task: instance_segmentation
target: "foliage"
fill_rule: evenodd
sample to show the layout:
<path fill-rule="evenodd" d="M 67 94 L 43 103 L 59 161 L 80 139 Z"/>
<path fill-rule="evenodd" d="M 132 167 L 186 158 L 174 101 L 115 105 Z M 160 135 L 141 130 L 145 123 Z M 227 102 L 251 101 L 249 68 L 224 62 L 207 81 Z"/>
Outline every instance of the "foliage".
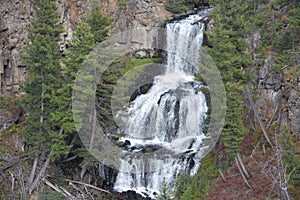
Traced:
<path fill-rule="evenodd" d="M 196 8 L 200 6 L 201 5 L 208 5 L 208 0 L 173 0 L 171 1 L 165 5 L 166 10 L 167 10 L 173 13 L 177 14 L 185 12 L 193 8 Z"/>
<path fill-rule="evenodd" d="M 242 117 L 243 109 L 243 99 L 240 92 L 243 89 L 240 84 L 233 83 L 227 82 L 225 86 L 226 86 L 227 92 L 226 91 L 227 106 L 225 122 L 225 125 L 223 131 L 221 135 L 221 141 L 225 141 L 224 142 L 226 148 L 225 151 L 227 152 L 229 156 L 229 160 L 232 160 L 234 158 L 234 154 L 240 151 L 240 145 L 244 136 L 249 132 L 243 123 Z"/>
<path fill-rule="evenodd" d="M 171 200 L 171 195 L 169 194 L 169 190 L 166 182 L 164 178 L 162 182 L 162 184 L 161 182 L 159 193 L 156 198 L 158 200 Z"/>
<path fill-rule="evenodd" d="M 274 51 L 275 63 L 273 70 L 278 73 L 283 68 L 287 66 L 299 66 L 299 46 L 300 38 L 295 36 L 300 35 L 300 28 L 299 30 L 300 22 L 299 14 L 300 10 L 300 3 L 297 1 L 292 2 L 283 0 L 278 0 L 273 3 L 279 8 L 288 5 L 290 5 L 286 12 L 283 12 L 278 9 L 273 9 L 272 5 L 268 4 L 263 6 L 258 10 L 257 19 L 254 20 L 257 26 L 261 27 L 261 38 L 262 42 L 259 47 L 265 51 L 270 50 Z M 260 53 L 261 57 L 265 56 Z"/>
<path fill-rule="evenodd" d="M 28 72 L 29 74 L 23 88 L 26 93 L 24 104 L 29 114 L 28 118 L 26 120 L 26 126 L 23 132 L 27 144 L 30 148 L 30 153 L 33 155 L 37 155 L 48 152 L 52 149 L 52 157 L 56 158 L 60 155 L 65 153 L 68 148 L 63 141 L 59 141 L 54 138 L 62 137 L 64 136 L 59 136 L 58 127 L 53 126 L 53 122 L 51 119 L 51 114 L 56 110 L 56 106 L 51 101 L 57 96 L 57 92 L 60 87 L 62 82 L 61 77 L 60 59 L 61 60 L 60 48 L 58 44 L 59 38 L 59 34 L 62 33 L 62 27 L 59 23 L 59 17 L 56 11 L 56 2 L 52 0 L 43 1 L 41 0 L 34 0 L 33 2 L 35 9 L 36 18 L 30 29 L 30 44 L 27 45 L 25 54 L 23 58 L 24 63 L 28 66 Z"/>
<path fill-rule="evenodd" d="M 49 181 L 55 185 L 60 186 L 64 186 L 65 182 L 65 178 L 62 170 L 59 166 L 54 166 L 53 169 L 52 173 L 54 174 L 49 178 Z"/>
<path fill-rule="evenodd" d="M 127 5 L 128 1 L 126 0 L 119 0 L 118 3 L 118 7 L 122 10 L 126 10 Z"/>
<path fill-rule="evenodd" d="M 299 36 L 299 27 L 300 23 L 299 18 L 299 1 L 293 1 L 279 0 L 275 1 L 260 1 L 259 7 L 256 1 L 245 0 L 229 1 L 212 0 L 210 3 L 216 5 L 210 16 L 214 19 L 214 29 L 206 34 L 211 45 L 210 47 L 205 47 L 212 57 L 220 70 L 226 87 L 227 109 L 225 126 L 220 139 L 220 143 L 225 144 L 225 150 L 229 156 L 227 160 L 232 161 L 235 153 L 241 151 L 240 147 L 243 137 L 248 131 L 243 122 L 243 103 L 242 92 L 246 83 L 252 79 L 249 70 L 253 63 L 249 49 L 249 45 L 245 40 L 253 31 L 252 27 L 256 27 L 255 31 L 259 31 L 261 35 L 260 43 L 254 49 L 258 59 L 254 61 L 258 67 L 263 64 L 263 60 L 269 55 L 273 55 L 275 59 L 275 65 L 272 66 L 275 72 L 281 72 L 283 68 L 289 67 L 286 71 L 292 76 L 299 66 Z M 287 165 L 287 173 L 291 173 L 289 193 L 297 200 L 299 197 L 296 191 L 299 191 L 299 158 L 298 154 L 299 150 L 295 144 L 296 137 L 287 134 L 284 143 L 284 161 Z M 183 181 L 179 190 L 185 188 L 181 199 L 190 199 L 205 198 L 207 192 L 203 192 L 199 195 L 195 195 L 195 188 L 192 183 L 198 180 L 205 182 L 205 180 L 210 183 L 211 177 L 205 177 L 205 173 L 200 176 L 201 168 L 197 174 L 189 180 Z M 264 189 L 258 188 L 261 192 L 267 192 L 269 187 L 265 187 L 265 183 L 271 184 L 271 180 L 266 177 L 260 176 L 253 179 L 264 186 Z M 207 186 L 199 186 L 196 188 L 204 188 Z M 259 91 L 253 91 L 257 95 Z M 184 185 L 185 181 L 189 184 Z M 257 61 L 260 58 L 262 62 Z M 219 192 L 217 197 L 221 196 Z M 216 167 L 213 162 L 212 166 Z M 224 187 L 223 185 L 217 189 Z"/>
<path fill-rule="evenodd" d="M 74 133 L 76 130 L 74 125 L 73 114 L 71 108 L 72 96 L 72 92 L 77 74 L 78 69 L 84 61 L 87 56 L 92 50 L 95 46 L 95 42 L 94 37 L 89 26 L 85 23 L 80 23 L 74 33 L 74 40 L 68 45 L 70 46 L 69 50 L 66 54 L 67 58 L 63 61 L 62 72 L 63 73 L 62 86 L 57 91 L 58 95 L 55 96 L 52 100 L 52 104 L 57 105 L 57 109 L 51 114 L 51 118 L 55 125 L 61 127 L 64 131 L 64 133 L 69 135 Z"/>
<path fill-rule="evenodd" d="M 74 85 L 78 70 L 81 67 L 88 57 L 90 53 L 96 46 L 97 42 L 100 42 L 106 38 L 108 29 L 107 29 L 109 21 L 108 18 L 103 15 L 101 10 L 98 5 L 93 8 L 91 13 L 88 18 L 84 22 L 80 23 L 74 33 L 74 38 L 70 45 L 69 51 L 65 53 L 67 57 L 64 61 L 63 70 L 63 80 L 64 84 L 58 91 L 60 95 L 55 99 L 56 104 L 58 104 L 59 108 L 56 113 L 53 114 L 53 117 L 59 126 L 64 128 L 65 133 L 68 133 L 68 138 L 73 139 L 77 133 L 75 128 L 74 123 L 81 123 L 79 122 L 74 122 L 73 116 L 72 112 L 81 113 L 85 111 L 79 109 L 77 110 L 71 108 L 72 102 L 72 93 L 75 86 Z M 84 159 L 81 165 L 92 165 L 96 162 L 94 157 L 91 156 L 89 152 L 85 149 L 80 141 L 75 141 L 72 153 Z M 91 91 L 86 89 L 80 91 L 82 99 L 86 99 L 90 97 Z"/>
<path fill-rule="evenodd" d="M 245 84 L 252 78 L 247 68 L 252 65 L 251 55 L 245 49 L 249 46 L 244 39 L 252 31 L 251 18 L 253 14 L 252 3 L 249 1 L 214 1 L 217 3 L 216 7 L 211 14 L 215 21 L 215 27 L 212 33 L 206 33 L 213 48 L 205 47 L 210 55 L 212 57 L 221 73 L 224 82 L 226 90 L 227 106 L 225 122 L 225 127 L 221 136 L 221 141 L 223 141 L 226 147 L 225 151 L 229 154 L 229 160 L 232 160 L 234 153 L 239 152 L 240 150 L 240 144 L 244 135 L 248 132 L 243 122 L 242 118 L 243 108 L 243 101 L 241 92 L 243 89 Z"/>
<path fill-rule="evenodd" d="M 46 190 L 43 191 L 41 195 L 41 198 L 39 199 L 44 200 L 63 200 L 64 198 L 65 197 L 61 194 L 55 191 L 46 189 Z"/>
<path fill-rule="evenodd" d="M 90 12 L 86 21 L 86 22 L 89 26 L 91 30 L 91 32 L 94 36 L 94 38 L 95 42 L 99 43 L 103 41 L 108 35 L 108 26 L 111 24 L 112 20 L 112 19 L 107 17 L 104 15 L 102 10 L 98 3 L 99 2 L 94 1 L 91 12 Z"/>
<path fill-rule="evenodd" d="M 187 187 L 189 180 L 191 177 L 188 175 L 181 173 L 177 178 L 176 180 L 174 194 L 174 199 L 180 199 L 183 194 L 187 188 Z"/>
<path fill-rule="evenodd" d="M 189 200 L 206 197 L 207 194 L 211 187 L 213 186 L 211 180 L 217 177 L 218 173 L 217 171 L 217 167 L 215 163 L 214 158 L 212 152 L 205 157 L 201 160 L 201 164 L 196 175 L 195 176 L 191 178 L 187 178 L 183 176 L 179 177 L 177 181 L 177 190 L 180 188 L 186 188 L 182 194 L 181 198 L 179 199 L 184 200 Z M 182 179 L 186 179 L 188 183 L 188 184 L 184 185 L 186 181 L 182 181 Z"/>
<path fill-rule="evenodd" d="M 147 64 L 150 64 L 156 62 L 160 62 L 160 58 L 143 58 L 141 59 L 133 57 L 134 58 L 132 58 L 128 60 L 126 60 L 125 66 L 130 69 L 134 68 L 135 67 Z"/>
<path fill-rule="evenodd" d="M 287 166 L 287 170 L 286 173 L 290 175 L 290 178 L 288 183 L 292 185 L 289 189 L 289 191 L 294 198 L 295 199 L 299 199 L 300 196 L 298 192 L 296 192 L 300 190 L 300 175 L 299 177 L 300 169 L 300 159 L 299 155 L 300 149 L 297 145 L 297 137 L 289 134 L 289 129 L 285 127 L 285 130 L 283 134 L 283 142 L 282 140 L 283 146 L 283 158 L 284 162 Z"/>
<path fill-rule="evenodd" d="M 170 11 L 171 12 L 176 14 L 181 13 L 182 13 L 189 10 L 189 9 L 185 3 L 185 1 L 183 0 L 176 0 L 178 1 L 173 1 L 171 4 L 171 2 L 166 4 L 165 6 L 166 10 Z"/>

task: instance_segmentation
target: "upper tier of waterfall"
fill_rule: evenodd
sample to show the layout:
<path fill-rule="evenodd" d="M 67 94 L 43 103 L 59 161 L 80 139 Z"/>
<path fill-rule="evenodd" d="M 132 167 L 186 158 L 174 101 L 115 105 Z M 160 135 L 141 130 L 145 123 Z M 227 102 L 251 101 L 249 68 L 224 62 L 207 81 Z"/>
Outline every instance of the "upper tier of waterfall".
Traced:
<path fill-rule="evenodd" d="M 160 184 L 164 179 L 170 189 L 174 188 L 175 179 L 182 172 L 191 174 L 195 173 L 198 168 L 202 140 L 205 136 L 202 132 L 202 127 L 208 110 L 204 94 L 199 91 L 199 87 L 202 87 L 201 83 L 194 81 L 193 73 L 197 72 L 197 67 L 188 62 L 198 59 L 199 53 L 202 43 L 204 25 L 200 23 L 193 25 L 191 24 L 201 17 L 198 15 L 192 15 L 182 20 L 168 23 L 166 27 L 167 41 L 167 64 L 165 73 L 155 77 L 153 85 L 147 93 L 138 96 L 123 116 L 124 128 L 120 131 L 126 135 L 120 139 L 126 143 L 122 153 L 121 166 L 113 188 L 117 191 L 124 191 L 133 190 L 145 196 L 149 196 L 154 199 L 159 190 Z"/>

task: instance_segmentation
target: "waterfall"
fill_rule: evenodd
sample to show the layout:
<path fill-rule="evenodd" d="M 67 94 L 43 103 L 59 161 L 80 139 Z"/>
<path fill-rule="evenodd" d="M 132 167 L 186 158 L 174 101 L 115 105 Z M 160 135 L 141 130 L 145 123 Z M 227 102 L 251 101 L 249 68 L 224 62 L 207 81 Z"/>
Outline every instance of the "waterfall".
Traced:
<path fill-rule="evenodd" d="M 167 34 L 167 69 L 164 74 L 155 77 L 153 85 L 146 94 L 139 95 L 128 109 L 124 120 L 125 126 L 124 130 L 120 130 L 126 135 L 119 140 L 124 142 L 125 146 L 122 153 L 121 164 L 114 186 L 115 190 L 120 192 L 132 190 L 144 196 L 148 196 L 154 198 L 159 191 L 160 185 L 164 179 L 170 189 L 174 188 L 175 180 L 178 175 L 182 172 L 191 174 L 195 173 L 199 166 L 199 161 L 201 153 L 201 146 L 202 140 L 205 136 L 202 132 L 202 126 L 206 117 L 207 107 L 204 94 L 198 90 L 202 86 L 200 82 L 194 81 L 193 73 L 197 72 L 197 69 L 188 62 L 186 58 L 194 59 L 198 59 L 198 50 L 201 48 L 203 35 L 203 24 L 199 23 L 191 26 L 191 23 L 199 19 L 200 15 L 192 15 L 182 20 L 168 23 L 166 28 Z"/>

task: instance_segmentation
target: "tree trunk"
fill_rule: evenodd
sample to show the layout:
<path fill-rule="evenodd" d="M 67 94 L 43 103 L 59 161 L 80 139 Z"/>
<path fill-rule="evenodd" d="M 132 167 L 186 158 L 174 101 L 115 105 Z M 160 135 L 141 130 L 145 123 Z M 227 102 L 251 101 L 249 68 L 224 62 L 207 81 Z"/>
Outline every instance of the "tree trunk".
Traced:
<path fill-rule="evenodd" d="M 103 192 L 110 194 L 111 193 L 107 190 L 102 189 L 92 185 L 82 182 L 72 180 L 68 179 L 64 179 L 67 181 L 71 183 L 75 183 L 83 185 L 97 190 Z"/>
<path fill-rule="evenodd" d="M 78 199 L 69 192 L 63 188 L 59 188 L 55 185 L 50 182 L 46 179 L 43 179 L 43 182 L 55 191 L 62 194 L 62 195 L 71 200 L 75 200 Z"/>
<path fill-rule="evenodd" d="M 241 175 L 244 181 L 249 188 L 252 189 L 251 185 L 250 185 L 245 176 L 240 166 L 239 165 L 237 158 L 235 157 L 236 164 Z"/>
<path fill-rule="evenodd" d="M 38 162 L 38 156 L 35 156 L 34 162 L 33 165 L 30 176 L 28 180 L 28 185 L 31 185 L 34 179 L 34 177 L 36 169 Z"/>
<path fill-rule="evenodd" d="M 29 195 L 32 193 L 37 184 L 44 174 L 50 162 L 50 158 L 48 157 L 42 168 L 34 181 L 30 186 L 29 189 Z"/>
<path fill-rule="evenodd" d="M 272 148 L 274 147 L 274 145 L 269 136 L 262 121 L 261 120 L 259 115 L 256 109 L 255 108 L 254 103 L 252 99 L 250 91 L 248 86 L 246 86 L 246 92 L 250 103 L 253 111 L 254 111 L 254 114 L 256 118 L 259 123 L 262 130 L 267 141 Z"/>
<path fill-rule="evenodd" d="M 239 161 L 243 171 L 247 178 L 250 178 L 250 176 L 247 170 L 246 169 L 246 168 L 241 158 L 240 153 L 237 153 L 237 157 Z"/>
<path fill-rule="evenodd" d="M 97 120 L 96 115 L 96 110 L 94 107 L 92 117 L 92 128 L 90 141 L 89 146 L 89 150 L 92 150 L 93 148 L 93 144 L 95 136 L 96 128 L 96 124 Z M 87 169 L 87 165 L 85 164 L 84 164 L 81 171 L 80 176 L 82 180 L 85 174 Z"/>
<path fill-rule="evenodd" d="M 226 181 L 225 177 L 220 169 L 218 170 L 220 174 L 220 175 L 224 182 L 226 182 Z"/>

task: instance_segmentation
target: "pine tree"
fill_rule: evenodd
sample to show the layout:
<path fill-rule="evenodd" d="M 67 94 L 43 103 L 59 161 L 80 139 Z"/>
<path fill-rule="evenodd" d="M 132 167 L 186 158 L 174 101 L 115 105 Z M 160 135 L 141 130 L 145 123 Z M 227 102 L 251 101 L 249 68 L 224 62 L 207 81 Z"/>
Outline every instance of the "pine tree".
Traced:
<path fill-rule="evenodd" d="M 108 35 L 108 26 L 111 22 L 110 19 L 103 15 L 102 11 L 97 2 L 94 2 L 91 13 L 88 14 L 87 18 L 80 23 L 74 33 L 74 37 L 69 45 L 70 47 L 66 53 L 66 58 L 64 61 L 63 70 L 63 87 L 58 91 L 59 97 L 55 99 L 55 104 L 58 104 L 58 109 L 54 114 L 52 119 L 57 125 L 62 127 L 69 138 L 74 138 L 77 134 L 74 124 L 75 122 L 78 127 L 85 129 L 87 136 L 91 136 L 84 143 L 89 143 L 89 147 L 82 148 L 82 143 L 80 142 L 78 147 L 73 149 L 73 153 L 80 157 L 84 158 L 82 165 L 81 177 L 83 177 L 86 171 L 87 165 L 93 165 L 96 159 L 90 155 L 86 148 L 88 148 L 91 152 L 93 145 L 93 139 L 95 136 L 95 129 L 94 125 L 91 126 L 87 124 L 82 123 L 82 119 L 75 117 L 75 121 L 73 118 L 73 113 L 77 116 L 89 116 L 93 125 L 97 121 L 96 112 L 96 108 L 91 108 L 92 110 L 88 111 L 75 107 L 77 108 L 72 107 L 72 98 L 73 92 L 77 93 L 76 98 L 80 98 L 80 101 L 86 102 L 92 99 L 91 94 L 93 94 L 92 88 L 85 87 L 86 84 L 90 83 L 92 76 L 89 72 L 93 65 L 98 62 L 89 56 L 89 55 L 98 42 L 102 42 Z M 78 74 L 78 70 L 84 65 L 88 66 L 89 69 L 80 75 L 80 81 L 77 80 L 76 85 L 74 87 L 75 80 Z M 78 82 L 83 81 L 83 84 Z M 96 102 L 91 102 L 91 105 Z"/>
<path fill-rule="evenodd" d="M 221 141 L 223 141 L 226 147 L 225 151 L 229 154 L 229 160 L 233 158 L 233 154 L 240 151 L 240 144 L 244 135 L 247 133 L 247 129 L 243 123 L 242 116 L 243 107 L 242 106 L 243 98 L 241 93 L 245 85 L 251 78 L 249 71 L 247 71 L 247 67 L 251 66 L 252 63 L 251 56 L 245 49 L 249 46 L 243 38 L 244 37 L 251 32 L 251 22 L 250 17 L 253 15 L 251 7 L 252 5 L 250 1 L 224 1 L 214 0 L 217 4 L 216 9 L 213 10 L 212 14 L 215 20 L 214 34 L 206 33 L 208 36 L 213 48 L 206 48 L 208 53 L 211 55 L 222 75 L 223 81 L 225 82 L 227 105 L 225 124 L 221 137 Z"/>
<path fill-rule="evenodd" d="M 158 197 L 157 195 L 157 200 L 171 200 L 171 195 L 169 193 L 168 187 L 166 182 L 165 179 L 165 177 L 161 183 L 159 193 Z"/>
<path fill-rule="evenodd" d="M 59 33 L 62 32 L 62 26 L 57 25 L 58 19 L 55 13 L 56 8 L 54 1 L 50 1 L 44 2 L 36 0 L 37 1 L 33 1 L 36 9 L 36 19 L 33 23 L 32 27 L 30 30 L 30 40 L 31 44 L 27 46 L 26 53 L 23 58 L 24 62 L 28 67 L 28 71 L 29 75 L 24 86 L 24 90 L 26 93 L 26 106 L 29 116 L 27 119 L 27 125 L 24 134 L 28 146 L 32 146 L 31 151 L 34 154 L 38 154 L 50 148 L 46 143 L 49 136 L 49 132 L 51 131 L 51 124 L 49 116 L 53 109 L 50 102 L 52 93 L 59 87 L 59 83 L 57 83 L 57 79 L 60 75 L 60 67 L 59 62 L 60 58 L 60 54 L 58 42 L 59 38 Z"/>
<path fill-rule="evenodd" d="M 71 107 L 72 99 L 72 93 L 74 85 L 75 80 L 77 75 L 77 72 L 89 53 L 92 51 L 95 46 L 95 42 L 94 37 L 89 26 L 85 23 L 80 23 L 74 33 L 73 41 L 69 43 L 70 48 L 66 53 L 67 58 L 63 60 L 62 71 L 62 87 L 57 90 L 57 94 L 52 100 L 52 104 L 57 106 L 57 109 L 51 114 L 51 119 L 55 125 L 60 127 L 64 130 L 64 134 L 73 135 L 76 131 L 74 124 L 73 115 Z"/>
<path fill-rule="evenodd" d="M 35 10 L 35 19 L 30 30 L 29 42 L 27 46 L 25 55 L 23 56 L 23 60 L 28 68 L 28 72 L 29 74 L 24 85 L 24 91 L 26 92 L 25 103 L 26 108 L 29 115 L 26 121 L 26 126 L 23 131 L 24 136 L 31 155 L 35 157 L 31 174 L 29 180 L 29 194 L 33 191 L 38 182 L 43 175 L 50 161 L 50 157 L 54 159 L 67 152 L 68 147 L 64 145 L 64 136 L 58 127 L 56 127 L 51 119 L 51 114 L 56 111 L 56 106 L 52 104 L 52 100 L 57 94 L 58 89 L 61 87 L 61 67 L 60 63 L 61 57 L 60 48 L 58 43 L 60 34 L 63 30 L 61 25 L 59 23 L 59 17 L 56 11 L 56 2 L 53 0 L 32 0 Z M 35 173 L 38 163 L 46 159 L 41 170 L 35 178 Z"/>
<path fill-rule="evenodd" d="M 93 4 L 92 9 L 86 21 L 89 26 L 90 26 L 92 34 L 94 35 L 95 42 L 98 43 L 99 43 L 105 40 L 105 39 L 108 35 L 108 26 L 111 24 L 112 20 L 104 15 L 102 10 L 98 3 L 99 2 L 94 1 Z"/>
<path fill-rule="evenodd" d="M 56 102 L 59 106 L 56 115 L 55 113 L 57 123 L 64 127 L 66 133 L 73 138 L 77 134 L 75 128 L 74 123 L 81 123 L 78 121 L 74 121 L 73 116 L 73 112 L 80 113 L 85 112 L 82 110 L 77 110 L 71 107 L 72 103 L 72 94 L 74 87 L 74 83 L 79 69 L 89 54 L 94 48 L 96 44 L 95 43 L 94 35 L 92 34 L 91 29 L 87 23 L 82 22 L 77 28 L 74 34 L 73 42 L 70 42 L 70 46 L 69 50 L 66 54 L 67 58 L 65 61 L 65 65 L 63 69 L 64 77 L 64 86 L 59 90 L 60 96 Z M 86 168 L 86 163 L 89 163 L 89 161 L 94 160 L 86 150 L 85 148 L 81 149 L 75 149 L 74 153 L 80 157 L 84 158 L 82 176 L 84 175 Z M 85 101 L 90 97 L 91 91 L 87 91 L 85 87 L 75 89 L 80 92 L 82 96 L 82 100 Z M 95 111 L 93 109 L 93 113 L 90 113 L 92 120 L 96 120 L 94 113 Z"/>

